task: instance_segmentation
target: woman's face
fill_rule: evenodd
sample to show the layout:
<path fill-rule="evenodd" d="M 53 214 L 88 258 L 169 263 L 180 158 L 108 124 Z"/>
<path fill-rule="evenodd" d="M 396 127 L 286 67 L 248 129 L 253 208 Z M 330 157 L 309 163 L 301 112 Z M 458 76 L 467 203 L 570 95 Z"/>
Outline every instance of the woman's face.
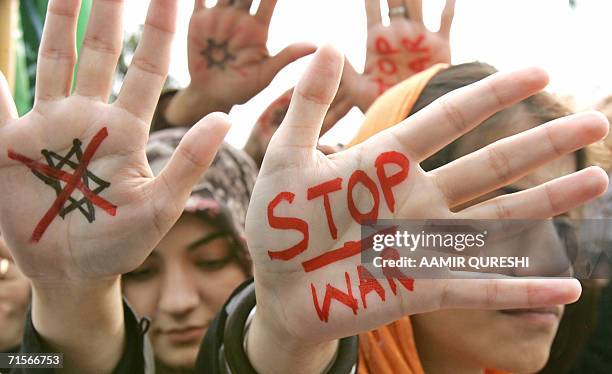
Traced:
<path fill-rule="evenodd" d="M 173 369 L 189 369 L 194 366 L 200 344 L 209 325 L 231 293 L 246 277 L 242 269 L 233 259 L 228 235 L 190 214 L 183 214 L 179 220 L 140 267 L 134 271 L 123 276 L 123 292 L 138 315 L 152 318 L 149 334 L 157 361 Z"/>
<path fill-rule="evenodd" d="M 473 371 L 478 372 L 485 368 L 497 369 L 515 373 L 529 373 L 538 371 L 546 364 L 550 351 L 563 311 L 563 305 L 549 308 L 526 310 L 446 310 L 412 316 L 415 338 L 424 369 L 428 373 L 452 372 L 456 373 Z M 525 190 L 576 170 L 575 155 L 568 155 L 535 171 L 509 186 L 511 190 Z M 501 189 L 466 205 L 467 206 L 504 194 Z M 448 356 L 443 360 L 439 359 L 442 351 Z M 463 150 L 463 154 L 474 151 L 475 145 L 471 149 Z M 450 370 L 444 365 L 453 365 Z"/>
<path fill-rule="evenodd" d="M 18 346 L 21 342 L 25 322 L 25 318 L 30 299 L 30 285 L 29 281 L 20 271 L 14 263 L 4 241 L 0 235 L 0 327 L 0 351 L 5 351 Z"/>

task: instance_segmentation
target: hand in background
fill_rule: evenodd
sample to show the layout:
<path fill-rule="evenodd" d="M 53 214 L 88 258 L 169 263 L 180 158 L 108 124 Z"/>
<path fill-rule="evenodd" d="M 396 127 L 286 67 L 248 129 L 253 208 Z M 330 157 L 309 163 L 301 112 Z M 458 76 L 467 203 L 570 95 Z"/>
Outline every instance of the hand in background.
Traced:
<path fill-rule="evenodd" d="M 253 127 L 250 135 L 244 148 L 245 152 L 249 154 L 259 167 L 261 165 L 269 143 L 272 137 L 282 122 L 288 110 L 291 99 L 293 93 L 293 89 L 289 89 L 269 105 L 260 116 Z"/>
<path fill-rule="evenodd" d="M 381 16 L 380 0 L 365 0 L 368 28 L 366 61 L 364 73 L 360 74 L 347 62 L 345 66 L 341 84 L 334 102 L 343 102 L 346 109 L 343 115 L 355 104 L 365 113 L 375 99 L 392 86 L 437 63 L 450 63 L 451 59 L 449 37 L 454 14 L 455 0 L 447 0 L 441 17 L 440 28 L 438 32 L 433 32 L 427 29 L 423 23 L 422 0 L 387 0 L 390 11 L 390 26 L 383 26 Z"/>
<path fill-rule="evenodd" d="M 216 6 L 206 9 L 203 0 L 195 0 L 194 10 L 190 22 L 188 36 L 188 60 L 191 82 L 188 87 L 178 93 L 170 103 L 165 115 L 169 122 L 178 125 L 191 125 L 208 113 L 215 111 L 228 112 L 233 105 L 244 103 L 268 86 L 279 71 L 292 62 L 314 52 L 315 47 L 308 43 L 298 43 L 290 45 L 272 57 L 267 48 L 269 26 L 277 0 L 262 0 L 255 15 L 249 13 L 252 1 L 248 0 L 220 0 Z"/>
<path fill-rule="evenodd" d="M 175 30 L 177 0 L 152 0 L 143 34 L 117 100 L 107 104 L 122 44 L 123 4 L 119 1 L 98 1 L 94 3 L 81 53 L 74 93 L 70 92 L 75 64 L 75 31 L 80 5 L 80 1 L 52 0 L 49 5 L 38 59 L 35 103 L 31 112 L 19 119 L 4 78 L 0 79 L 0 218 L 1 232 L 19 268 L 32 282 L 32 320 L 37 331 L 49 346 L 64 353 L 66 372 L 110 372 L 120 357 L 124 343 L 123 316 L 119 276 L 138 267 L 180 216 L 193 185 L 210 164 L 229 127 L 227 120 L 219 115 L 202 120 L 185 136 L 169 164 L 158 177 L 154 177 L 145 155 L 150 123 L 169 67 L 172 38 Z"/>
<path fill-rule="evenodd" d="M 341 81 L 337 92 L 324 119 L 320 135 L 322 136 L 350 111 L 351 107 L 358 106 L 364 113 L 376 99 L 390 87 L 437 63 L 451 63 L 449 36 L 454 14 L 455 0 L 447 0 L 441 19 L 439 32 L 430 32 L 423 23 L 422 0 L 387 0 L 392 13 L 390 26 L 382 25 L 380 0 L 365 0 L 368 28 L 368 35 L 365 73 L 361 74 L 357 73 L 350 63 L 345 60 Z M 273 102 L 258 119 L 245 148 L 259 165 L 262 161 L 270 139 L 282 121 L 288 109 L 293 89 L 290 89 Z"/>

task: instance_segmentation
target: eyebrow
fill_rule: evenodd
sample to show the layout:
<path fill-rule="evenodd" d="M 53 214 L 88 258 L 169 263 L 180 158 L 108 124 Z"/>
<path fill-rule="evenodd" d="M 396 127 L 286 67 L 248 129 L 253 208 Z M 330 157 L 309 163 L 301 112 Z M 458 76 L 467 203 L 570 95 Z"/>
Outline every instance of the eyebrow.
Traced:
<path fill-rule="evenodd" d="M 207 235 L 200 239 L 192 243 L 187 246 L 187 250 L 188 252 L 192 251 L 201 246 L 211 242 L 219 238 L 229 235 L 230 234 L 226 231 L 218 231 Z"/>
<path fill-rule="evenodd" d="M 224 237 L 230 234 L 226 231 L 219 231 L 208 235 L 202 238 L 195 241 L 187 246 L 187 251 L 190 252 L 196 249 L 200 246 L 208 243 L 220 237 Z M 156 248 L 147 256 L 147 260 L 153 257 L 160 257 L 159 253 L 156 252 L 158 248 Z"/>

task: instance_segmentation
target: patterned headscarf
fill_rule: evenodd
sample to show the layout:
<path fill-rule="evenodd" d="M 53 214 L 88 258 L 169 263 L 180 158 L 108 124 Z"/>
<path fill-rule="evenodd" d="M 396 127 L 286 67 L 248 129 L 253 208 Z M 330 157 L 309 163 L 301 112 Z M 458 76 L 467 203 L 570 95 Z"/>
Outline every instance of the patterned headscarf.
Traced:
<path fill-rule="evenodd" d="M 242 253 L 237 253 L 239 260 L 246 266 L 248 255 L 244 238 L 244 229 L 247 209 L 258 171 L 252 159 L 244 152 L 224 142 L 211 165 L 194 187 L 185 207 L 185 212 L 196 214 L 215 226 L 228 231 L 233 237 Z M 147 157 L 152 170 L 155 175 L 159 175 L 170 159 L 188 128 L 173 128 L 155 132 L 151 134 L 146 150 Z M 246 271 L 250 274 L 250 268 Z"/>

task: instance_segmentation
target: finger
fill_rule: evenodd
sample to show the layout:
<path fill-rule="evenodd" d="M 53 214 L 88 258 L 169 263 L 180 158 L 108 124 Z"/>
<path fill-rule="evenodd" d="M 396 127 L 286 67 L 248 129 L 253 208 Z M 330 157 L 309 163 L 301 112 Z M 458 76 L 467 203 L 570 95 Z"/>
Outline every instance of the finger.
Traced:
<path fill-rule="evenodd" d="M 343 68 L 343 57 L 340 52 L 329 46 L 323 46 L 316 52 L 313 60 L 301 78 L 296 87 L 284 121 L 271 140 L 271 149 L 275 147 L 300 147 L 314 149 L 318 143 L 319 133 L 325 116 L 338 88 Z"/>
<path fill-rule="evenodd" d="M 511 278 L 507 279 L 458 279 L 446 281 L 440 309 L 466 308 L 473 309 L 498 309 L 521 308 L 537 308 L 572 303 L 580 297 L 581 289 L 580 283 L 574 279 L 530 279 Z"/>
<path fill-rule="evenodd" d="M 548 82 L 548 76 L 543 70 L 536 68 L 529 68 L 510 73 L 496 73 L 480 81 L 453 91 L 441 97 L 428 106 L 389 130 L 406 147 L 406 152 L 419 162 L 429 157 L 497 112 L 518 102 L 542 90 Z M 384 136 L 382 132 L 380 137 L 373 137 L 372 141 Z"/>
<path fill-rule="evenodd" d="M 226 7 L 232 5 L 232 1 L 234 0 L 218 0 L 216 6 L 221 7 Z"/>
<path fill-rule="evenodd" d="M 560 215 L 602 195 L 606 191 L 608 184 L 608 176 L 603 170 L 597 167 L 591 167 L 524 191 L 498 197 L 468 208 L 459 213 L 463 218 L 470 219 L 545 219 Z"/>
<path fill-rule="evenodd" d="M 123 23 L 123 1 L 94 0 L 85 37 L 82 45 L 75 90 L 77 94 L 90 97 L 97 97 L 106 102 L 111 93 L 116 66 L 122 49 Z"/>
<path fill-rule="evenodd" d="M 409 19 L 412 21 L 417 22 L 422 24 L 423 22 L 422 4 L 422 0 L 405 0 L 405 6 L 407 7 L 408 11 Z"/>
<path fill-rule="evenodd" d="M 194 7 L 193 11 L 194 13 L 201 10 L 205 8 L 205 1 L 203 0 L 194 0 Z"/>
<path fill-rule="evenodd" d="M 150 4 L 142 36 L 133 58 L 117 100 L 117 104 L 144 121 L 149 125 L 153 115 L 159 96 L 167 75 L 170 60 L 171 44 L 175 30 L 176 24 L 177 0 L 153 0 Z"/>
<path fill-rule="evenodd" d="M 608 122 L 605 116 L 598 112 L 587 112 L 557 119 L 519 134 L 498 141 L 470 154 L 434 170 L 431 174 L 442 191 L 451 207 L 464 203 L 484 194 L 509 184 L 519 179 L 551 161 L 582 148 L 605 137 L 608 131 Z"/>
<path fill-rule="evenodd" d="M 70 92 L 76 57 L 76 29 L 81 0 L 51 0 L 48 5 L 47 13 L 37 62 L 36 85 L 35 100 L 48 100 L 68 96 Z"/>
<path fill-rule="evenodd" d="M 373 27 L 371 26 L 382 24 L 382 17 L 380 4 L 380 0 L 365 0 L 366 14 L 368 27 Z"/>
<path fill-rule="evenodd" d="M 348 60 L 345 60 L 343 71 L 339 87 L 334 99 L 331 104 L 323 124 L 320 136 L 322 136 L 328 131 L 350 111 L 355 104 L 353 99 L 355 83 L 358 79 L 358 74 Z"/>
<path fill-rule="evenodd" d="M 263 75 L 268 83 L 285 67 L 291 63 L 316 51 L 316 45 L 309 43 L 295 43 L 283 49 L 277 54 L 269 59 L 263 67 L 262 75 Z"/>
<path fill-rule="evenodd" d="M 395 17 L 406 18 L 410 18 L 410 15 L 408 13 L 408 8 L 405 7 L 404 0 L 387 0 L 389 12 L 389 16 L 391 20 Z"/>
<path fill-rule="evenodd" d="M 456 0 L 446 0 L 445 6 L 441 16 L 440 28 L 439 33 L 447 39 L 449 38 L 455 11 L 455 6 Z"/>
<path fill-rule="evenodd" d="M 255 15 L 256 18 L 265 24 L 269 24 L 273 15 L 274 10 L 277 2 L 277 0 L 261 0 L 259 7 Z"/>
<path fill-rule="evenodd" d="M 213 161 L 217 151 L 230 127 L 228 116 L 222 113 L 212 113 L 201 120 L 186 133 L 168 163 L 155 180 L 155 195 L 154 199 L 158 202 L 157 206 L 166 207 L 172 210 L 179 206 L 181 211 L 194 186 Z M 165 216 L 173 216 L 173 214 L 166 214 Z"/>
<path fill-rule="evenodd" d="M 4 125 L 9 121 L 14 119 L 18 117 L 17 109 L 11 95 L 7 80 L 2 72 L 0 72 L 0 127 Z"/>

